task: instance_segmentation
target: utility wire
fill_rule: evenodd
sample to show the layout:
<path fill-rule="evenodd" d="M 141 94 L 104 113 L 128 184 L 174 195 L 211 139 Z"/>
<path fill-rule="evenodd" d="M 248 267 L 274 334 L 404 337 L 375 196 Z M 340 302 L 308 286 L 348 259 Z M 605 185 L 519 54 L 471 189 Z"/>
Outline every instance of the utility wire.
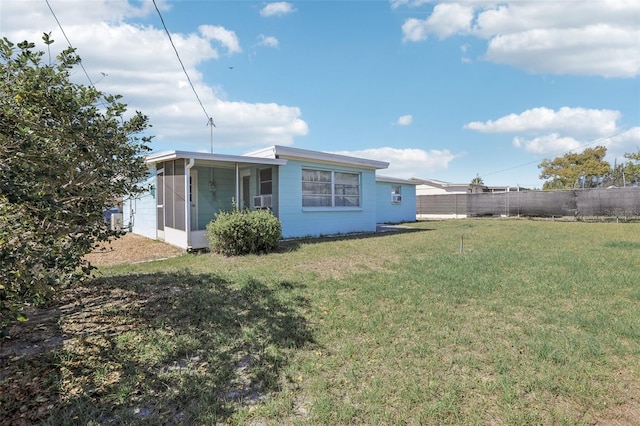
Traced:
<path fill-rule="evenodd" d="M 181 59 L 178 52 L 176 47 L 168 30 L 164 20 L 155 0 L 153 0 L 154 6 L 159 16 L 165 31 L 173 48 L 178 60 L 195 95 L 207 119 L 207 125 L 211 125 L 216 128 L 212 118 L 207 112 L 202 102 L 199 97 L 197 92 L 191 80 Z"/>
<path fill-rule="evenodd" d="M 45 0 L 46 3 L 48 7 L 59 27 L 68 44 L 69 47 L 73 48 L 73 47 L 62 26 L 51 6 L 49 2 L 49 0 Z M 80 59 L 79 64 L 83 71 L 91 86 L 95 89 L 95 85 L 94 84 L 83 65 L 81 60 Z"/>
<path fill-rule="evenodd" d="M 628 129 L 609 136 L 599 138 L 590 142 L 580 145 L 579 147 L 556 153 L 556 157 L 561 155 L 565 155 L 579 148 L 585 148 L 591 145 L 593 145 L 621 135 L 631 130 L 632 129 Z M 529 165 L 534 163 L 538 163 L 538 160 L 527 162 L 522 164 L 507 168 L 487 173 L 480 175 L 480 177 L 484 177 L 505 172 Z"/>

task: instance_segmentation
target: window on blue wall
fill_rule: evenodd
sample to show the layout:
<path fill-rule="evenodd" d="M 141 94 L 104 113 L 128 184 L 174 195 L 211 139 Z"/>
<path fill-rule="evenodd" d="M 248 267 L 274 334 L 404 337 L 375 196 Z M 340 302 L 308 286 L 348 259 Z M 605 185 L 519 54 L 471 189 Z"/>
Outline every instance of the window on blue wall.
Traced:
<path fill-rule="evenodd" d="M 391 196 L 392 200 L 391 200 L 393 204 L 399 204 L 402 202 L 401 187 L 400 185 L 392 185 L 391 188 Z"/>
<path fill-rule="evenodd" d="M 259 187 L 260 192 L 258 193 L 261 195 L 267 195 L 272 194 L 272 168 L 262 169 L 259 174 L 260 178 Z"/>
<path fill-rule="evenodd" d="M 360 174 L 334 171 L 307 169 L 302 169 L 302 207 L 360 207 Z"/>

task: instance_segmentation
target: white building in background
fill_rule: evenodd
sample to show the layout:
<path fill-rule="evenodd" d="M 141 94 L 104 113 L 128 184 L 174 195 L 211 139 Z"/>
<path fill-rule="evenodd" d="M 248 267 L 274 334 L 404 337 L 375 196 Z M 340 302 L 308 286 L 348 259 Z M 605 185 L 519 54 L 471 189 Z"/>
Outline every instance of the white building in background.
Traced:
<path fill-rule="evenodd" d="M 425 179 L 413 177 L 410 180 L 417 183 L 416 190 L 416 195 L 429 195 L 452 194 L 465 194 L 471 192 L 472 186 L 468 183 L 452 183 L 431 179 Z M 473 186 L 477 188 L 481 190 L 473 192 L 482 192 L 482 187 Z"/>

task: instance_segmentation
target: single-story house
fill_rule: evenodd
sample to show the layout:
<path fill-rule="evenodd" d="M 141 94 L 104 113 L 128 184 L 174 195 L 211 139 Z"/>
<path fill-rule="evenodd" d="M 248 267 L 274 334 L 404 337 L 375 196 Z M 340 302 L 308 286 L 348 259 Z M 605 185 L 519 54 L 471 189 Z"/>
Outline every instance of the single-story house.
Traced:
<path fill-rule="evenodd" d="M 517 192 L 528 190 L 517 185 L 515 186 L 487 186 L 483 184 L 461 183 L 452 183 L 431 179 L 426 179 L 413 177 L 410 180 L 416 184 L 416 195 L 430 195 L 453 194 L 478 193 L 492 193 Z"/>
<path fill-rule="evenodd" d="M 377 223 L 396 223 L 416 220 L 415 181 L 376 176 L 376 171 L 389 167 L 387 162 L 281 146 L 275 146 L 242 155 L 227 155 L 180 151 L 168 151 L 147 156 L 146 161 L 150 168 L 149 191 L 136 197 L 125 200 L 123 210 L 124 225 L 132 232 L 163 241 L 185 249 L 208 248 L 206 226 L 219 211 L 230 210 L 234 204 L 241 209 L 269 208 L 281 222 L 283 237 L 288 238 L 362 232 L 375 232 Z"/>

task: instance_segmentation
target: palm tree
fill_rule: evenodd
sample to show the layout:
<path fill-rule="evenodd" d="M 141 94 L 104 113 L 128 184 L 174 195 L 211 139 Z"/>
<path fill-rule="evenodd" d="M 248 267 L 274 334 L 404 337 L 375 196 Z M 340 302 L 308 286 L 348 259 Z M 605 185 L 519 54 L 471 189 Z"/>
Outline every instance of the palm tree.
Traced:
<path fill-rule="evenodd" d="M 476 186 L 483 186 L 484 184 L 484 182 L 482 178 L 481 178 L 478 173 L 471 181 L 471 185 Z"/>

